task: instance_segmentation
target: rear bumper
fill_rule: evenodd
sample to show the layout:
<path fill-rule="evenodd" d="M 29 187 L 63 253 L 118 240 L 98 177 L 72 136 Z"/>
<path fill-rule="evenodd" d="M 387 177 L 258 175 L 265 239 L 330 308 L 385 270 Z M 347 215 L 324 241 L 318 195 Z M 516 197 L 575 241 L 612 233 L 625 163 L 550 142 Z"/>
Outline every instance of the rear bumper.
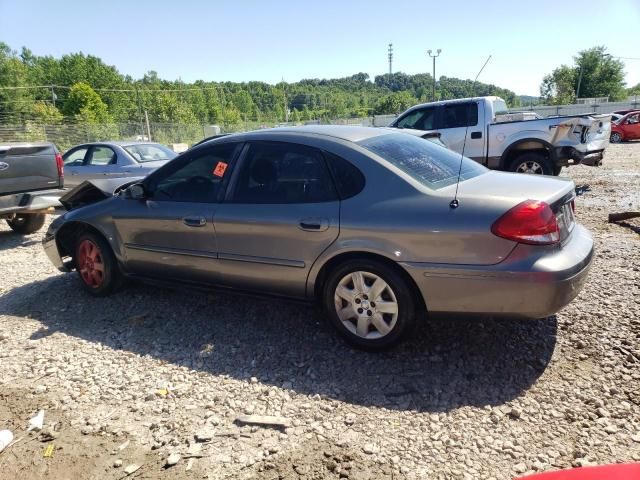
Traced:
<path fill-rule="evenodd" d="M 450 265 L 441 265 L 407 262 L 402 264 L 418 285 L 429 311 L 436 312 L 496 315 L 530 318 L 542 318 L 556 313 L 573 300 L 584 286 L 594 253 L 591 235 L 584 227 L 577 224 L 567 242 L 561 247 L 540 247 L 519 244 L 507 258 L 499 264 L 490 266 Z"/>
<path fill-rule="evenodd" d="M 27 193 L 20 193 L 0 196 L 0 215 L 4 215 L 20 213 L 34 213 L 56 207 L 60 206 L 59 199 L 63 192 L 62 188 L 53 190 L 46 190 Z"/>

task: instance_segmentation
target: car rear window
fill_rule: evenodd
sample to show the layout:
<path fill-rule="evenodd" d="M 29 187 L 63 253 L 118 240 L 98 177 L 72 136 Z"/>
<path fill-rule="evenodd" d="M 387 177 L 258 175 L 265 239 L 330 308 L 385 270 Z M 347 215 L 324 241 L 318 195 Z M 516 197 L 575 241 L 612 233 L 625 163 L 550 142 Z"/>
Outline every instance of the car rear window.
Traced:
<path fill-rule="evenodd" d="M 472 178 L 487 172 L 486 168 L 474 161 L 424 139 L 414 136 L 400 133 L 376 136 L 359 142 L 361 146 L 384 159 L 423 185 L 433 189 L 439 189 L 455 183 L 457 179 L 459 170 L 461 180 Z"/>
<path fill-rule="evenodd" d="M 158 144 L 135 144 L 124 146 L 123 147 L 135 160 L 142 163 L 146 162 L 168 160 L 175 158 L 177 154 L 168 148 Z"/>

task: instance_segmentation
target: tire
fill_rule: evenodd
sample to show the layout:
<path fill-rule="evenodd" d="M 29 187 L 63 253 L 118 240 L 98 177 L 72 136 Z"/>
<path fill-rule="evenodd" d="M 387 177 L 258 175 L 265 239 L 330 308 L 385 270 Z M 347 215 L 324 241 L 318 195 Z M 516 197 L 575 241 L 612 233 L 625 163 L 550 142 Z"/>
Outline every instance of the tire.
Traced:
<path fill-rule="evenodd" d="M 105 296 L 114 292 L 122 285 L 123 277 L 116 259 L 109 245 L 103 237 L 90 231 L 81 235 L 76 244 L 74 259 L 80 282 L 84 289 L 93 296 Z"/>
<path fill-rule="evenodd" d="M 6 220 L 11 229 L 15 232 L 21 234 L 30 234 L 39 230 L 45 223 L 45 214 L 19 214 L 10 220 Z"/>
<path fill-rule="evenodd" d="M 515 158 L 511 163 L 509 169 L 510 171 L 518 173 L 549 175 L 553 175 L 553 166 L 550 160 L 542 154 L 534 152 L 530 152 L 528 153 L 524 153 Z"/>
<path fill-rule="evenodd" d="M 610 143 L 622 143 L 623 139 L 621 134 L 617 132 L 613 132 L 610 136 Z"/>
<path fill-rule="evenodd" d="M 563 167 L 561 166 L 555 166 L 553 169 L 553 174 L 554 176 L 558 176 L 561 172 Z"/>
<path fill-rule="evenodd" d="M 379 261 L 362 259 L 348 261 L 334 268 L 329 274 L 323 288 L 322 301 L 326 317 L 347 342 L 353 346 L 364 350 L 375 351 L 387 349 L 396 345 L 412 331 L 416 323 L 416 308 L 418 304 L 414 293 L 414 286 L 395 269 Z M 378 284 L 379 292 L 374 292 L 375 298 L 369 298 L 374 283 L 379 280 L 385 285 Z M 386 305 L 384 313 L 380 311 L 383 301 Z"/>

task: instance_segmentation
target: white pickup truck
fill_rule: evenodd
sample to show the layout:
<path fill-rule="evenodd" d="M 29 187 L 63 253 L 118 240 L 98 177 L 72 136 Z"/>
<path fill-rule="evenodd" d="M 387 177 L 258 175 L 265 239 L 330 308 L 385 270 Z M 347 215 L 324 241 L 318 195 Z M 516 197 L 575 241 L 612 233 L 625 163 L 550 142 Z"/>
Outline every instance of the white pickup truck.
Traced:
<path fill-rule="evenodd" d="M 464 155 L 490 168 L 523 173 L 558 175 L 563 167 L 581 163 L 594 166 L 600 165 L 609 142 L 611 119 L 609 114 L 598 115 L 594 114 L 540 118 L 529 118 L 524 114 L 509 114 L 505 101 L 499 97 L 489 96 L 421 104 L 413 107 L 403 113 L 389 125 L 390 128 L 409 129 L 408 133 L 418 134 L 425 131 L 439 133 L 441 139 L 449 149 L 461 153 L 464 145 Z"/>

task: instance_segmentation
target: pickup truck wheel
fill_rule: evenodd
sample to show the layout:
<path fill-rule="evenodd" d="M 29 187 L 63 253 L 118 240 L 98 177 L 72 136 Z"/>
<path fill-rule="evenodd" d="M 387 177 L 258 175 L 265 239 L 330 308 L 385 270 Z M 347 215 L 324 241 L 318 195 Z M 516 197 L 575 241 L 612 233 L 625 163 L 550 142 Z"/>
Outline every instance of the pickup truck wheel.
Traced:
<path fill-rule="evenodd" d="M 333 270 L 329 275 L 323 289 L 323 304 L 326 315 L 336 329 L 351 345 L 364 350 L 376 351 L 391 348 L 401 341 L 414 328 L 416 321 L 416 302 L 412 287 L 397 271 L 381 262 L 370 260 L 352 260 L 344 263 Z"/>
<path fill-rule="evenodd" d="M 116 290 L 122 282 L 122 275 L 114 255 L 110 247 L 104 238 L 94 233 L 89 232 L 81 235 L 77 242 L 74 259 L 77 271 L 82 285 L 86 291 L 95 296 L 105 296 Z"/>
<path fill-rule="evenodd" d="M 553 175 L 554 172 L 552 164 L 550 160 L 544 156 L 538 153 L 531 152 L 520 155 L 513 160 L 510 166 L 510 171 L 518 173 L 545 175 Z"/>
<path fill-rule="evenodd" d="M 610 136 L 610 142 L 613 143 L 621 143 L 622 141 L 622 136 L 617 132 L 612 132 Z"/>
<path fill-rule="evenodd" d="M 19 214 L 6 222 L 14 232 L 21 234 L 30 234 L 39 230 L 45 223 L 45 214 Z"/>

